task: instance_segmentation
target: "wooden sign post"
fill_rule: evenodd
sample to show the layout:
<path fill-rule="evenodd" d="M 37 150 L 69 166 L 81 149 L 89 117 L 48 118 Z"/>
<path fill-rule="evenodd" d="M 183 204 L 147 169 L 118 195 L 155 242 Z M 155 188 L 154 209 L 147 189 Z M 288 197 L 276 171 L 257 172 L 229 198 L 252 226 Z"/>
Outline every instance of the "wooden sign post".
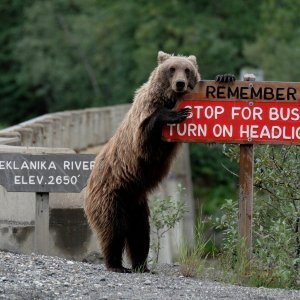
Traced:
<path fill-rule="evenodd" d="M 230 83 L 220 83 L 213 81 L 200 81 L 191 94 L 185 95 L 177 109 L 188 107 L 191 109 L 191 113 L 185 121 L 179 124 L 167 124 L 163 129 L 163 138 L 167 141 L 240 144 L 240 173 L 239 196 L 239 234 L 245 244 L 247 257 L 251 258 L 252 240 L 253 198 L 253 173 L 254 155 L 253 144 L 289 144 L 300 145 L 300 83 L 284 82 L 256 82 L 254 76 L 245 75 L 245 81 L 237 81 Z"/>
<path fill-rule="evenodd" d="M 252 232 L 253 210 L 253 184 L 254 162 L 254 148 L 253 144 L 240 144 L 240 162 L 239 185 L 239 213 L 238 228 L 240 237 L 245 248 L 246 254 L 247 259 L 250 260 L 252 252 Z M 244 79 L 246 81 L 255 81 L 255 77 L 249 76 L 245 76 Z"/>

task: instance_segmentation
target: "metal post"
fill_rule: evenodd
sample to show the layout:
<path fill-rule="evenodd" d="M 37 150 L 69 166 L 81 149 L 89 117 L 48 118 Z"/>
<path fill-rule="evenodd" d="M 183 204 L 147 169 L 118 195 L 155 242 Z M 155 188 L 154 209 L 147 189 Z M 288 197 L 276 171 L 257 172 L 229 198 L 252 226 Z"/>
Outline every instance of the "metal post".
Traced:
<path fill-rule="evenodd" d="M 36 201 L 35 224 L 35 252 L 41 254 L 48 254 L 49 248 L 49 193 L 36 193 Z"/>
<path fill-rule="evenodd" d="M 240 159 L 239 192 L 239 233 L 240 237 L 244 243 L 247 258 L 250 259 L 252 251 L 252 231 L 253 209 L 253 184 L 254 162 L 254 151 L 253 144 L 240 144 Z M 255 81 L 255 76 L 251 74 L 247 74 L 243 77 L 245 81 Z"/>

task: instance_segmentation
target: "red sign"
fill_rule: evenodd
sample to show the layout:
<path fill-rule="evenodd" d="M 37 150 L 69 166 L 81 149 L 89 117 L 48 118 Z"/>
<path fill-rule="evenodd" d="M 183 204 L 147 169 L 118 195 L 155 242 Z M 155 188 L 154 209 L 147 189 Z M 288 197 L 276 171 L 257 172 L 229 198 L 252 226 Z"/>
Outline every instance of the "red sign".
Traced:
<path fill-rule="evenodd" d="M 185 100 L 181 102 L 178 108 L 190 107 L 192 111 L 189 117 L 183 123 L 177 124 L 167 124 L 163 129 L 163 136 L 165 140 L 170 141 L 216 143 L 234 143 L 243 144 L 247 143 L 272 144 L 300 144 L 300 102 L 295 99 L 290 99 L 293 101 L 259 101 L 231 100 Z"/>

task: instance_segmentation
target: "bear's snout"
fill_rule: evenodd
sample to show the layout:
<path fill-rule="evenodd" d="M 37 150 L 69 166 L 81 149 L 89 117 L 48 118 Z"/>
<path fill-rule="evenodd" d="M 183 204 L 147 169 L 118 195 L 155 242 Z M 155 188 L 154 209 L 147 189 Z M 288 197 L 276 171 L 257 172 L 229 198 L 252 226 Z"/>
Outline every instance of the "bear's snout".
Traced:
<path fill-rule="evenodd" d="M 176 83 L 176 90 L 179 92 L 181 92 L 185 90 L 185 81 L 181 80 L 177 80 Z"/>

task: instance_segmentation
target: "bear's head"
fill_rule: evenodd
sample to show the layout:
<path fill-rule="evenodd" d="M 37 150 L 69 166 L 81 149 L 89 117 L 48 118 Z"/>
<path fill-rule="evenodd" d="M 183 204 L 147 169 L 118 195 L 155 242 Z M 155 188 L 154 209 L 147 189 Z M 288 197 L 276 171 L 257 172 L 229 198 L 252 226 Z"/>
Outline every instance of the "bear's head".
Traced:
<path fill-rule="evenodd" d="M 187 57 L 185 56 L 178 56 L 172 55 L 159 51 L 158 54 L 158 74 L 160 74 L 160 81 L 164 84 L 164 88 L 169 95 L 169 97 L 180 94 L 181 95 L 191 91 L 195 86 L 200 79 L 196 57 L 192 55 Z"/>

